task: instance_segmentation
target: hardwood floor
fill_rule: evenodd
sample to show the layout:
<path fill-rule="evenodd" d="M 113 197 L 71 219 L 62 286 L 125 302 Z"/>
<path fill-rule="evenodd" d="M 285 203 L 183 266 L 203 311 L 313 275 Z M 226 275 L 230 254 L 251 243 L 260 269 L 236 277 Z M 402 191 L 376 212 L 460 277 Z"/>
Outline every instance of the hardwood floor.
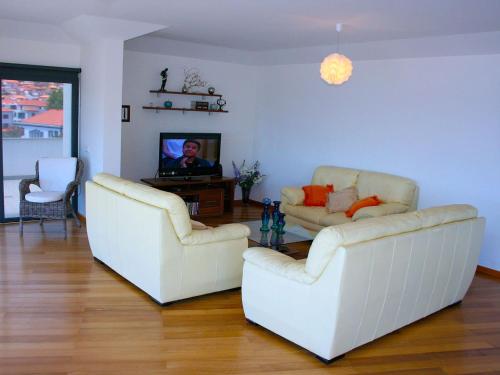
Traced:
<path fill-rule="evenodd" d="M 461 305 L 447 309 L 348 353 L 345 358 L 327 366 L 318 361 L 312 354 L 264 329 L 246 322 L 242 310 L 239 289 L 190 299 L 161 308 L 142 292 L 102 265 L 93 261 L 84 229 L 69 225 L 69 239 L 64 241 L 61 222 L 47 222 L 42 229 L 37 223 L 26 224 L 24 238 L 19 238 L 17 225 L 0 225 L 0 375 L 27 374 L 220 374 L 224 373 L 253 374 L 355 374 L 359 373 L 418 374 L 500 373 L 500 281 L 487 276 L 477 275 L 469 292 Z M 258 218 L 259 210 L 253 207 L 237 207 L 234 214 L 206 221 L 212 224 Z"/>

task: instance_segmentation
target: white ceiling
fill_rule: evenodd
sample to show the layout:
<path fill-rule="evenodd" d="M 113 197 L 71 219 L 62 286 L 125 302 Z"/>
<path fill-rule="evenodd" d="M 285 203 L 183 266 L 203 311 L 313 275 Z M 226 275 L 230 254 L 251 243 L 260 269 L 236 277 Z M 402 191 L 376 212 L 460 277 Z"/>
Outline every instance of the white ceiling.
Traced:
<path fill-rule="evenodd" d="M 500 0 L 213 0 L 56 0 L 0 0 L 0 18 L 12 20 L 57 25 L 83 14 L 168 25 L 166 29 L 152 33 L 156 37 L 255 51 L 330 45 L 335 43 L 335 24 L 340 21 L 345 25 L 341 37 L 342 43 L 352 43 L 500 31 Z"/>

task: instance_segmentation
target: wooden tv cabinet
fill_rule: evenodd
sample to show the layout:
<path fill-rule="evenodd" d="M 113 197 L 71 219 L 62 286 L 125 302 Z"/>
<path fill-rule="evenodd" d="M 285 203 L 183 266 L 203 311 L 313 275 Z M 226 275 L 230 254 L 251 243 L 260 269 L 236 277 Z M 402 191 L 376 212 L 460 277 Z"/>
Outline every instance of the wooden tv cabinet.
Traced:
<path fill-rule="evenodd" d="M 191 216 L 198 217 L 219 216 L 226 212 L 233 212 L 233 207 L 235 183 L 235 179 L 227 177 L 208 177 L 206 178 L 181 179 L 161 178 L 147 178 L 141 179 L 141 181 L 157 189 L 174 193 L 182 197 L 186 202 Z"/>

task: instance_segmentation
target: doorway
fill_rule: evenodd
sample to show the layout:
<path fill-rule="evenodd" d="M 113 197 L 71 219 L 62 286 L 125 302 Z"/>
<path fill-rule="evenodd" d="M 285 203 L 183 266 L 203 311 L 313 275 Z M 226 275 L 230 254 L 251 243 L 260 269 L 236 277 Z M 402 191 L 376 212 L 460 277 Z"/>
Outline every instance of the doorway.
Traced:
<path fill-rule="evenodd" d="M 35 164 L 38 159 L 45 157 L 78 157 L 78 118 L 79 96 L 79 77 L 80 69 L 0 63 L 0 188 L 0 222 L 10 222 L 19 220 L 19 182 L 25 178 L 33 178 L 35 174 Z M 72 203 L 77 208 L 77 196 Z"/>

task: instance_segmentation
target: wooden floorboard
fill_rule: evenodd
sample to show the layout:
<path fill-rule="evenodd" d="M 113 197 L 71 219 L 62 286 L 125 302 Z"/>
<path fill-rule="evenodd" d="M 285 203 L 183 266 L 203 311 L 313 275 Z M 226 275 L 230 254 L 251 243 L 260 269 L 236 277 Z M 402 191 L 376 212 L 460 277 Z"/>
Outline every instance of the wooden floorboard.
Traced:
<path fill-rule="evenodd" d="M 25 224 L 25 237 L 19 238 L 17 225 L 0 225 L 0 375 L 35 374 L 253 374 L 482 374 L 500 374 L 500 280 L 478 274 L 462 304 L 445 310 L 350 352 L 342 359 L 328 366 L 321 363 L 310 353 L 266 330 L 246 322 L 242 311 L 240 290 L 234 290 L 186 300 L 162 308 L 141 291 L 92 258 L 84 228 L 69 225 L 69 237 L 64 241 L 61 222 L 47 222 L 42 228 L 36 223 Z M 257 219 L 261 213 L 257 207 L 236 207 L 234 214 L 204 221 L 211 225 Z"/>

